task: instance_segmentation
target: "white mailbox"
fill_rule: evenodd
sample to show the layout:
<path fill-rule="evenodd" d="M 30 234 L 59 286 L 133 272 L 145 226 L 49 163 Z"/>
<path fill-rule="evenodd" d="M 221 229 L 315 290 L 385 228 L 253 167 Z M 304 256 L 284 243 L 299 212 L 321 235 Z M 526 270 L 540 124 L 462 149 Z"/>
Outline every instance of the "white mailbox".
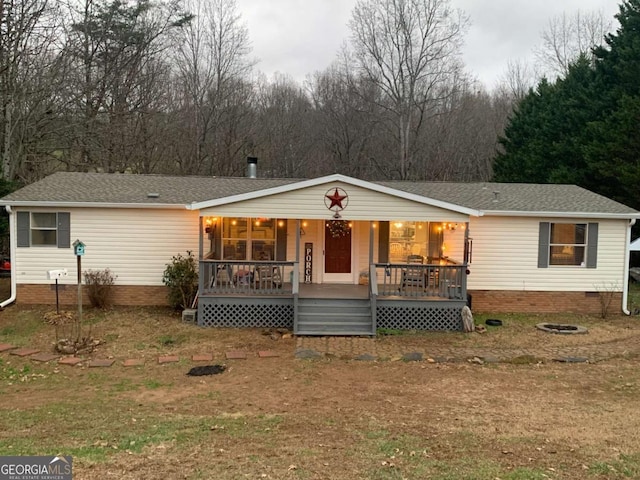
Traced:
<path fill-rule="evenodd" d="M 47 273 L 47 278 L 50 280 L 57 280 L 59 279 L 67 276 L 67 269 L 59 269 L 57 270 L 49 270 Z"/>

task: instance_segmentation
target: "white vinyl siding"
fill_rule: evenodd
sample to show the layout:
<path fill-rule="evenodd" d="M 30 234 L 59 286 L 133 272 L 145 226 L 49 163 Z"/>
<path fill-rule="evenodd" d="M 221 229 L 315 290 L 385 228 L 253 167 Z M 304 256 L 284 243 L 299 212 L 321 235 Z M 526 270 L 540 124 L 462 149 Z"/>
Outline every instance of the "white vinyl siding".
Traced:
<path fill-rule="evenodd" d="M 562 219 L 563 222 L 583 223 L 598 222 L 599 229 L 597 268 L 590 269 L 570 267 L 538 268 L 538 253 L 539 225 L 540 221 L 558 222 L 558 219 L 483 216 L 471 218 L 469 235 L 473 240 L 473 260 L 470 266 L 471 274 L 467 277 L 469 290 L 594 291 L 603 289 L 621 291 L 623 286 L 625 249 L 624 241 L 628 220 L 608 220 Z"/>
<path fill-rule="evenodd" d="M 202 216 L 271 217 L 329 220 L 333 214 L 325 205 L 324 198 L 327 192 L 331 193 L 336 187 L 345 190 L 348 195 L 348 205 L 340 214 L 344 220 L 395 220 L 401 217 L 403 220 L 445 222 L 466 222 L 469 216 L 448 210 L 386 194 L 372 191 L 359 187 L 337 182 L 295 191 L 204 209 L 200 212 Z"/>
<path fill-rule="evenodd" d="M 189 249 L 197 259 L 199 243 L 199 229 L 198 212 L 182 210 L 134 209 L 100 209 L 79 208 L 66 210 L 71 212 L 71 240 L 80 239 L 86 246 L 85 254 L 82 258 L 82 270 L 100 270 L 108 268 L 117 276 L 116 285 L 162 285 L 162 274 L 174 255 L 180 254 L 185 255 Z M 77 277 L 77 264 L 73 249 L 30 248 L 19 248 L 16 252 L 16 261 L 12 263 L 16 270 L 17 282 L 21 284 L 51 283 L 46 274 L 48 270 L 66 268 L 69 275 L 59 283 L 75 284 Z M 42 208 L 37 211 L 48 211 Z"/>

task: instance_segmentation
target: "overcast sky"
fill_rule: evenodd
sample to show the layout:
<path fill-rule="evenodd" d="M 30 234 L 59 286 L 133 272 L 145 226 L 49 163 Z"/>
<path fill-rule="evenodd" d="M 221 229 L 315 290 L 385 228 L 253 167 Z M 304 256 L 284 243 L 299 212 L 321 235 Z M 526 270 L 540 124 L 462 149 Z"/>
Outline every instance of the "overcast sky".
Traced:
<path fill-rule="evenodd" d="M 336 53 L 350 34 L 347 26 L 355 0 L 237 0 L 238 9 L 243 21 L 248 27 L 253 49 L 253 55 L 259 62 L 256 67 L 270 77 L 276 72 L 284 73 L 301 82 L 308 74 L 326 69 L 336 57 Z M 493 87 L 506 69 L 509 60 L 526 60 L 531 58 L 533 49 L 541 43 L 541 32 L 546 29 L 549 19 L 565 13 L 571 15 L 577 11 L 587 12 L 602 11 L 605 17 L 613 21 L 620 2 L 615 0 L 451 0 L 453 6 L 462 9 L 470 17 L 471 25 L 465 38 L 464 59 L 467 69 L 489 88 Z"/>

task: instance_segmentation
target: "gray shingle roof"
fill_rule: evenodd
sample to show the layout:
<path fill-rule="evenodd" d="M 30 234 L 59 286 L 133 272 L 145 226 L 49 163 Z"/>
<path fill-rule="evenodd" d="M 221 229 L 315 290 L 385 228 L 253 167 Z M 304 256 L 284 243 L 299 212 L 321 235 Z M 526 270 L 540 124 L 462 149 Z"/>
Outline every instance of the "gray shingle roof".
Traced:
<path fill-rule="evenodd" d="M 408 182 L 377 182 L 380 184 L 403 191 L 487 212 L 531 212 L 582 213 L 637 214 L 638 212 L 627 206 L 603 196 L 574 185 L 548 184 L 490 183 Z"/>
<path fill-rule="evenodd" d="M 286 179 L 172 176 L 65 172 L 58 172 L 42 180 L 27 186 L 0 199 L 0 204 L 39 204 L 92 203 L 142 205 L 182 205 L 227 197 L 297 183 L 300 179 Z M 374 183 L 401 191 L 484 212 L 594 213 L 637 216 L 639 212 L 612 200 L 579 187 L 571 185 L 423 182 L 409 182 L 391 181 Z M 147 194 L 158 194 L 157 198 L 151 198 Z"/>
<path fill-rule="evenodd" d="M 1 201 L 16 202 L 85 203 L 182 205 L 285 185 L 299 181 L 294 179 L 252 179 L 244 177 L 236 178 L 149 175 L 91 173 L 69 172 L 58 172 L 5 196 Z M 148 194 L 158 194 L 157 198 L 150 198 Z"/>

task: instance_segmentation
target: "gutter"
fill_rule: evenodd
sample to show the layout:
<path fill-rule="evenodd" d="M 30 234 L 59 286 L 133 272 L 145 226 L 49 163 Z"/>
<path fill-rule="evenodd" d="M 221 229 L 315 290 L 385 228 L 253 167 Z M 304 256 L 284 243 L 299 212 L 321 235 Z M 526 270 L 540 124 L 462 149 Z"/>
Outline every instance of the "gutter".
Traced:
<path fill-rule="evenodd" d="M 9 216 L 10 253 L 11 260 L 11 293 L 9 298 L 0 303 L 0 308 L 3 308 L 12 303 L 16 300 L 17 283 L 15 266 L 16 252 L 16 243 L 17 241 L 15 233 L 15 214 L 8 204 L 5 208 Z"/>
<path fill-rule="evenodd" d="M 624 268 L 623 288 L 622 305 L 622 312 L 626 315 L 632 315 L 628 308 L 628 299 L 629 277 L 629 266 L 630 252 L 629 248 L 631 237 L 631 230 L 632 226 L 636 223 L 636 219 L 631 219 L 627 228 L 625 240 L 626 250 L 625 249 Z"/>
<path fill-rule="evenodd" d="M 96 202 L 67 202 L 45 201 L 28 201 L 4 200 L 3 204 L 9 207 L 28 207 L 51 208 L 61 209 L 62 208 L 107 208 L 140 209 L 179 209 L 183 210 L 189 207 L 184 204 L 172 204 L 150 203 L 116 203 L 110 202 L 106 203 Z"/>
<path fill-rule="evenodd" d="M 484 210 L 484 216 L 490 216 L 503 217 L 507 216 L 516 217 L 556 218 L 569 218 L 592 219 L 636 219 L 640 218 L 640 214 L 636 213 L 613 213 L 591 212 L 555 212 L 533 211 L 510 211 Z"/>

